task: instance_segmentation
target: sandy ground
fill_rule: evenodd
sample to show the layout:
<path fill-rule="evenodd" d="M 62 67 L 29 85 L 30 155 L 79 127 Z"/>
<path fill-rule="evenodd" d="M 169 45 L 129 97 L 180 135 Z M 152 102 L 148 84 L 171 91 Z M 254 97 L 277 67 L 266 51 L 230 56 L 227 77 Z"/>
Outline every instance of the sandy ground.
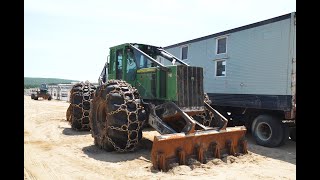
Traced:
<path fill-rule="evenodd" d="M 150 129 L 143 132 L 143 138 L 136 152 L 124 153 L 106 152 L 93 145 L 93 139 L 90 132 L 81 132 L 73 131 L 70 126 L 66 121 L 65 114 L 69 104 L 64 101 L 50 100 L 31 100 L 30 96 L 24 96 L 24 179 L 105 179 L 137 179 L 141 180 L 148 179 L 296 179 L 296 143 L 292 141 L 288 141 L 287 145 L 277 148 L 266 148 L 255 144 L 250 134 L 247 134 L 249 154 L 237 157 L 229 156 L 222 159 L 215 159 L 210 161 L 206 164 L 201 164 L 196 162 L 188 166 L 177 166 L 165 173 L 159 171 L 153 170 L 150 159 L 150 155 L 152 143 L 152 136 L 158 133 Z"/>

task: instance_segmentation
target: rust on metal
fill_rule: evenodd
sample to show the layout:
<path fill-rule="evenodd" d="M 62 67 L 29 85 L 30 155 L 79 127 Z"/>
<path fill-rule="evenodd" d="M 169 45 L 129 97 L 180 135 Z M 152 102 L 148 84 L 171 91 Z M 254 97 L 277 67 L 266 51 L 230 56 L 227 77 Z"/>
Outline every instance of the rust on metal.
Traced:
<path fill-rule="evenodd" d="M 239 127 L 228 127 L 224 130 L 198 130 L 193 133 L 189 134 L 183 133 L 179 133 L 156 136 L 154 138 L 153 145 L 151 153 L 151 160 L 155 169 L 167 171 L 170 163 L 178 163 L 181 165 L 186 164 L 186 160 L 193 158 L 197 160 L 202 163 L 206 163 L 208 158 L 218 158 L 222 157 L 222 154 L 236 155 L 240 154 L 247 154 L 247 141 L 243 138 L 245 137 L 246 129 L 243 125 Z"/>
<path fill-rule="evenodd" d="M 179 165 L 185 165 L 186 164 L 185 155 L 185 151 L 184 153 L 183 149 L 179 148 L 178 151 L 178 152 Z"/>
<path fill-rule="evenodd" d="M 212 142 L 211 144 L 213 152 L 213 157 L 215 158 L 219 158 L 220 159 L 221 158 L 220 154 L 220 150 L 218 146 L 217 142 Z"/>
<path fill-rule="evenodd" d="M 156 156 L 156 160 L 157 161 L 153 162 L 154 167 L 157 169 L 162 169 L 163 171 L 167 171 L 167 168 L 165 154 L 162 152 L 158 152 Z"/>
<path fill-rule="evenodd" d="M 240 148 L 241 152 L 243 152 L 243 154 L 247 154 L 248 153 L 247 146 L 247 140 L 243 138 L 244 139 L 240 139 L 240 146 L 241 150 Z"/>
<path fill-rule="evenodd" d="M 226 141 L 227 144 L 226 145 L 228 149 L 228 154 L 231 155 L 235 155 L 235 151 L 232 140 L 230 140 L 230 139 Z"/>
<path fill-rule="evenodd" d="M 198 146 L 196 146 L 197 152 L 197 159 L 200 163 L 204 163 L 206 159 L 204 156 L 205 156 L 204 151 L 205 151 L 203 147 L 200 145 Z"/>

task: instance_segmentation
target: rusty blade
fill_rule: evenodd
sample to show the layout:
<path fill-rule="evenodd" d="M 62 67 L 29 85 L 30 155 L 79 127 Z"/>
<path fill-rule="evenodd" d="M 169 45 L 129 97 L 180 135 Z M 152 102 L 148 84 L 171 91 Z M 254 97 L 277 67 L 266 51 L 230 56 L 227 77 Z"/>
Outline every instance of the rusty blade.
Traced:
<path fill-rule="evenodd" d="M 159 136 L 155 136 L 154 139 L 151 154 L 151 160 L 155 169 L 167 171 L 170 163 L 178 163 L 183 166 L 189 158 L 193 158 L 197 160 L 202 163 L 206 163 L 208 158 L 220 158 L 222 154 L 237 155 L 240 153 L 245 154 L 247 153 L 247 142 L 245 139 L 246 128 L 243 126 L 238 127 L 229 127 L 224 130 L 219 131 L 215 130 L 199 130 L 194 133 L 186 135 L 185 133 L 181 133 L 169 134 Z"/>

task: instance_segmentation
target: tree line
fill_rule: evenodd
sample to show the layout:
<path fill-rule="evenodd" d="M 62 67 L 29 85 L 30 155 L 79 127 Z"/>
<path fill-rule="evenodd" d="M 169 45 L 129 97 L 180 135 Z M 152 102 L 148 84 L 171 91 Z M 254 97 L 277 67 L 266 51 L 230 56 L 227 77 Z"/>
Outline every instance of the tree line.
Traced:
<path fill-rule="evenodd" d="M 34 88 L 38 88 L 42 83 L 45 83 L 49 85 L 62 84 L 60 83 L 66 84 L 70 84 L 72 82 L 80 82 L 77 80 L 62 79 L 56 78 L 38 78 L 28 77 L 24 77 L 24 89 Z"/>

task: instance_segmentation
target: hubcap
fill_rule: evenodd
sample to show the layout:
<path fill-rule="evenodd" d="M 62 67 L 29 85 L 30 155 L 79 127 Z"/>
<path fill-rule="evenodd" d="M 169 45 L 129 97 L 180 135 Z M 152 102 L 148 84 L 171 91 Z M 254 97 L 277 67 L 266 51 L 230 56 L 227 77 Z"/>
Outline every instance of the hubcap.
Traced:
<path fill-rule="evenodd" d="M 269 140 L 272 136 L 272 130 L 270 126 L 267 123 L 261 122 L 257 125 L 257 136 L 261 139 L 265 141 Z"/>

